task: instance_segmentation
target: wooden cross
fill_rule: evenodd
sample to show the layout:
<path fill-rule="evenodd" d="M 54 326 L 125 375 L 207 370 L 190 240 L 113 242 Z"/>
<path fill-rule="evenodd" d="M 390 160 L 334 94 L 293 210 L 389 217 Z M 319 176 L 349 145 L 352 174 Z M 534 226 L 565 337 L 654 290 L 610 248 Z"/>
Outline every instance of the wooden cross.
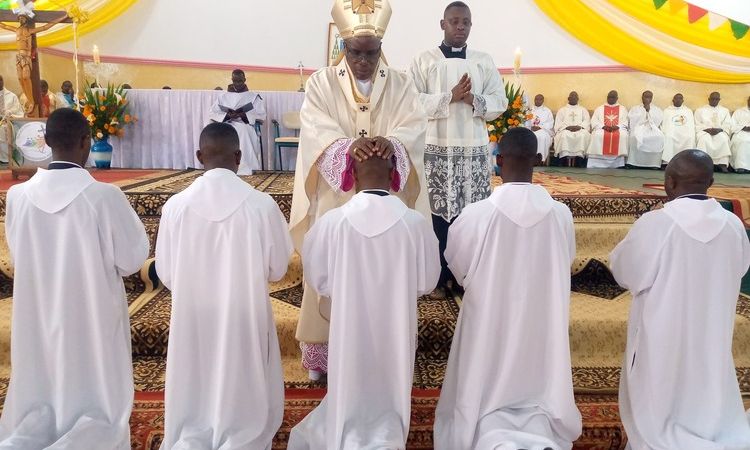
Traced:
<path fill-rule="evenodd" d="M 18 47 L 17 66 L 18 77 L 23 91 L 26 95 L 27 101 L 31 103 L 31 107 L 25 108 L 28 117 L 42 117 L 42 99 L 40 81 L 40 73 L 37 50 L 37 33 L 45 31 L 59 23 L 73 23 L 65 11 L 34 11 L 33 19 L 23 15 L 17 15 L 11 10 L 0 9 L 0 28 L 10 31 L 15 33 Z M 15 22 L 18 26 L 10 26 L 2 22 Z M 46 24 L 38 28 L 34 27 L 37 22 Z"/>

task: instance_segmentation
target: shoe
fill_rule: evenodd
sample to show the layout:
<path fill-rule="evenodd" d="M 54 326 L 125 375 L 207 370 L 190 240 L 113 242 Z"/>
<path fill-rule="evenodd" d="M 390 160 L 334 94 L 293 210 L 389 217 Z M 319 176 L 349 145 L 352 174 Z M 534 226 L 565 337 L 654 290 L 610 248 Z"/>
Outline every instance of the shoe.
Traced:
<path fill-rule="evenodd" d="M 735 169 L 735 172 L 741 174 L 745 174 L 750 173 L 750 170 L 744 169 Z"/>
<path fill-rule="evenodd" d="M 727 165 L 722 164 L 717 166 L 719 172 L 724 173 L 729 173 L 729 169 L 728 169 Z"/>

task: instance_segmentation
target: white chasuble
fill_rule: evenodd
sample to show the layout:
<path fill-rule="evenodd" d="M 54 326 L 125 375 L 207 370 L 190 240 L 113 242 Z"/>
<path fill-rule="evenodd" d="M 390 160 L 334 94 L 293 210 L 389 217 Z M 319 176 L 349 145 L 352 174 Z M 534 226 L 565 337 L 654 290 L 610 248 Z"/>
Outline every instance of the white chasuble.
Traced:
<path fill-rule="evenodd" d="M 140 270 L 148 255 L 149 243 L 142 223 L 119 188 L 113 185 L 96 182 L 85 169 L 69 168 L 57 170 L 41 169 L 27 182 L 11 187 L 7 194 L 6 237 L 15 268 L 13 299 L 11 355 L 12 375 L 0 423 L 0 449 L 27 450 L 49 449 L 92 450 L 130 450 L 129 421 L 134 395 L 128 310 L 122 277 Z"/>
<path fill-rule="evenodd" d="M 319 217 L 329 210 L 342 205 L 354 194 L 331 186 L 320 172 L 318 162 L 331 148 L 339 146 L 342 141 L 352 140 L 362 136 L 373 137 L 382 136 L 400 144 L 405 150 L 410 168 L 407 180 L 402 180 L 404 187 L 397 194 L 407 206 L 414 208 L 426 217 L 431 217 L 425 188 L 423 164 L 424 134 L 427 125 L 425 116 L 412 81 L 405 75 L 381 63 L 375 72 L 371 94 L 366 102 L 358 103 L 355 98 L 350 74 L 345 59 L 338 65 L 321 69 L 312 75 L 307 82 L 305 100 L 301 109 L 301 138 L 297 161 L 290 224 L 292 239 L 296 250 L 300 252 L 304 235 Z M 317 295 L 306 286 L 297 331 L 297 340 L 309 343 L 323 343 L 328 341 L 328 300 Z M 339 175 L 347 169 L 344 151 L 334 164 Z"/>
<path fill-rule="evenodd" d="M 697 148 L 709 154 L 712 158 L 715 165 L 728 164 L 731 155 L 730 144 L 730 136 L 732 124 L 730 113 L 728 109 L 720 105 L 712 108 L 709 104 L 695 110 L 696 146 Z M 712 136 L 704 130 L 710 128 L 718 128 L 723 130 L 714 136 Z"/>
<path fill-rule="evenodd" d="M 750 170 L 750 131 L 742 130 L 750 125 L 750 109 L 746 106 L 735 111 L 732 117 L 733 129 L 733 135 L 731 141 L 731 147 L 732 157 L 731 164 L 734 169 L 741 169 Z"/>
<path fill-rule="evenodd" d="M 254 125 L 257 120 L 266 121 L 265 101 L 259 94 L 247 91 L 241 93 L 227 92 L 223 93 L 216 104 L 212 107 L 209 117 L 211 121 L 228 123 L 233 126 L 239 135 L 242 157 L 238 173 L 240 175 L 251 175 L 254 170 L 261 170 L 260 141 Z M 228 110 L 237 111 L 248 108 L 250 104 L 253 108 L 245 113 L 247 122 L 240 118 L 229 119 L 227 115 Z"/>
<path fill-rule="evenodd" d="M 584 157 L 591 138 L 590 129 L 590 116 L 587 109 L 579 105 L 566 105 L 557 111 L 554 128 L 555 132 L 554 141 L 554 149 L 556 157 Z M 582 129 L 575 131 L 567 130 L 566 128 L 575 126 Z"/>
<path fill-rule="evenodd" d="M 677 107 L 673 106 L 669 106 L 664 111 L 664 117 L 662 123 L 662 130 L 665 136 L 664 149 L 662 155 L 663 162 L 668 163 L 678 153 L 683 150 L 695 148 L 695 122 L 692 110 L 684 106 Z"/>
<path fill-rule="evenodd" d="M 495 119 L 506 110 L 508 102 L 501 77 L 490 55 L 483 52 L 466 49 L 466 58 L 447 58 L 438 47 L 418 55 L 412 63 L 410 71 L 428 118 L 424 158 L 430 205 L 432 213 L 448 221 L 459 215 L 464 206 L 488 197 L 490 193 L 490 177 L 493 164 L 488 148 L 489 139 L 486 122 Z M 451 103 L 451 91 L 465 73 L 471 78 L 474 100 L 472 105 L 461 102 Z"/>
<path fill-rule="evenodd" d="M 208 450 L 240 449 L 245 450 L 268 450 L 283 418 L 284 400 L 283 374 L 278 339 L 268 292 L 268 281 L 278 281 L 286 272 L 293 251 L 285 220 L 275 201 L 269 195 L 257 191 L 229 170 L 217 168 L 208 171 L 185 190 L 169 199 L 163 208 L 156 248 L 156 266 L 159 277 L 172 292 L 172 306 L 167 363 L 165 406 L 165 434 L 161 450 L 203 449 Z"/>
<path fill-rule="evenodd" d="M 525 122 L 525 128 L 540 127 L 539 130 L 534 131 L 537 138 L 537 153 L 542 155 L 542 161 L 546 160 L 549 155 L 549 150 L 553 143 L 554 131 L 554 117 L 550 109 L 543 105 L 540 107 L 533 106 L 530 111 L 533 117 Z"/>
<path fill-rule="evenodd" d="M 625 162 L 625 157 L 628 153 L 628 140 L 629 136 L 628 119 L 628 111 L 624 106 L 617 104 L 613 105 L 605 104 L 597 108 L 591 118 L 591 127 L 592 131 L 591 140 L 587 151 L 588 159 L 587 168 L 614 168 L 624 166 Z M 615 126 L 619 127 L 614 131 L 607 131 L 602 128 L 606 126 L 608 127 Z"/>
<path fill-rule="evenodd" d="M 647 111 L 643 105 L 638 105 L 630 109 L 628 113 L 630 132 L 627 162 L 633 166 L 658 168 L 661 167 L 663 149 L 665 140 L 663 131 L 660 128 L 663 118 L 663 111 L 652 103 Z"/>
<path fill-rule="evenodd" d="M 417 298 L 433 290 L 439 277 L 440 267 L 437 241 L 429 221 L 394 196 L 360 192 L 342 207 L 330 211 L 318 220 L 306 236 L 302 256 L 307 283 L 321 295 L 331 299 L 331 319 L 329 349 L 328 391 L 321 404 L 291 430 L 288 450 L 404 449 L 409 430 L 411 399 L 417 328 Z"/>
<path fill-rule="evenodd" d="M 740 283 L 750 264 L 750 247 L 744 226 L 736 216 L 722 208 L 715 199 L 680 198 L 667 203 L 664 209 L 647 213 L 636 222 L 626 237 L 610 254 L 611 268 L 618 283 L 631 291 L 633 297 L 628 325 L 627 344 L 621 373 L 619 408 L 631 449 L 742 450 L 750 448 L 750 425 L 744 411 L 732 353 L 733 334 Z"/>
<path fill-rule="evenodd" d="M 434 440 L 436 450 L 474 449 L 478 450 L 511 449 L 571 449 L 572 443 L 581 433 L 581 416 L 574 402 L 568 332 L 570 291 L 570 266 L 575 256 L 575 238 L 571 212 L 566 206 L 553 200 L 543 187 L 526 183 L 508 183 L 496 188 L 490 198 L 468 207 L 450 227 L 446 255 L 450 269 L 466 290 L 450 352 L 445 379 L 436 412 Z"/>

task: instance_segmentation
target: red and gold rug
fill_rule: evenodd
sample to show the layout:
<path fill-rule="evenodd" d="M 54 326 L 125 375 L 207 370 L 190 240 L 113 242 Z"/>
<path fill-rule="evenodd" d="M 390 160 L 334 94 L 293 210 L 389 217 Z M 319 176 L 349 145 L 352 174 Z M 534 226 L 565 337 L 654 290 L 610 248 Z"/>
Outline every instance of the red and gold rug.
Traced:
<path fill-rule="evenodd" d="M 89 169 L 90 172 L 97 181 L 114 184 L 121 187 L 136 183 L 161 176 L 173 174 L 175 171 L 165 170 L 147 170 L 125 169 Z M 0 191 L 6 191 L 12 186 L 28 180 L 28 177 L 23 176 L 17 180 L 13 180 L 11 170 L 0 170 Z"/>
<path fill-rule="evenodd" d="M 574 445 L 574 450 L 624 450 L 626 440 L 624 431 L 620 422 L 616 395 L 582 395 L 575 398 L 582 415 L 584 424 L 583 434 Z M 136 396 L 131 422 L 132 450 L 158 450 L 163 437 L 164 411 L 163 392 L 139 392 Z M 412 397 L 412 414 L 407 450 L 425 450 L 433 448 L 433 429 L 435 408 L 439 397 L 439 390 L 434 389 L 424 390 L 414 389 Z M 285 450 L 290 430 L 318 404 L 325 394 L 325 389 L 286 389 L 284 420 L 280 429 L 274 439 L 272 449 L 277 450 Z"/>
<path fill-rule="evenodd" d="M 716 185 L 708 189 L 708 195 L 717 199 L 729 201 L 732 203 L 733 212 L 742 220 L 746 227 L 750 228 L 750 187 L 742 187 L 732 186 Z M 644 187 L 652 189 L 664 190 L 663 184 L 644 184 Z"/>

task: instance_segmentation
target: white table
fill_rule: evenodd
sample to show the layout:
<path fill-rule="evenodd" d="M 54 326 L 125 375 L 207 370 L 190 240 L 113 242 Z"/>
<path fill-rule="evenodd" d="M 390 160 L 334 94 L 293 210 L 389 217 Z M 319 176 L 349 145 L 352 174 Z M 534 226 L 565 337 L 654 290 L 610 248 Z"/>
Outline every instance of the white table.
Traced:
<path fill-rule="evenodd" d="M 208 122 L 209 111 L 223 91 L 181 90 L 129 90 L 127 96 L 130 106 L 129 112 L 138 118 L 138 123 L 125 128 L 126 136 L 120 139 L 111 137 L 110 142 L 113 146 L 112 167 L 125 168 L 147 168 L 180 169 L 201 166 L 195 157 L 201 130 Z M 299 111 L 304 99 L 304 93 L 288 91 L 258 91 L 266 103 L 267 119 L 264 123 L 262 133 L 266 169 L 279 167 L 273 142 L 274 137 L 271 119 L 281 122 L 282 113 L 289 111 Z M 289 170 L 295 167 L 296 152 L 284 150 L 284 169 Z M 281 136 L 289 136 L 294 135 L 293 131 L 281 127 Z"/>

